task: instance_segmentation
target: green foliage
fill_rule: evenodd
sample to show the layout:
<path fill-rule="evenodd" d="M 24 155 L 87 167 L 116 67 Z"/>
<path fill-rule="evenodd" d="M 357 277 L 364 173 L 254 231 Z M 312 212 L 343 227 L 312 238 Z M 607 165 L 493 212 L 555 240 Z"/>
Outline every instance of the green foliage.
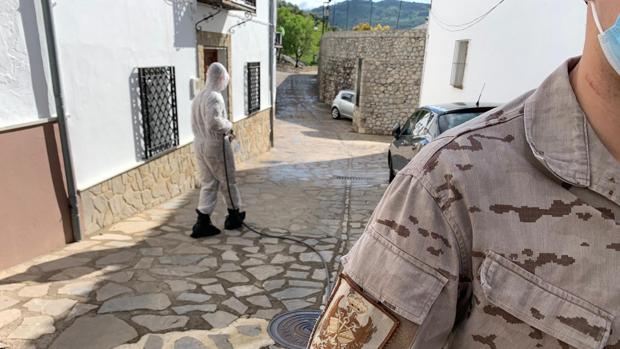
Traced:
<path fill-rule="evenodd" d="M 392 28 L 388 25 L 384 25 L 378 24 L 376 26 L 372 27 L 371 27 L 369 23 L 360 23 L 358 24 L 351 29 L 354 31 L 388 31 Z"/>
<path fill-rule="evenodd" d="M 372 6 L 372 25 L 380 24 L 389 26 L 393 29 L 397 28 L 397 21 L 399 29 L 410 29 L 425 23 L 429 15 L 429 4 L 419 3 L 407 1 L 402 1 L 402 8 L 400 0 L 388 0 L 378 1 L 374 0 Z M 331 5 L 330 13 L 329 25 L 341 30 L 349 30 L 359 24 L 370 22 L 370 0 L 348 0 Z M 322 16 L 323 10 L 322 6 L 309 11 L 316 16 Z M 400 7 L 400 20 L 397 19 Z M 348 12 L 348 22 L 347 19 L 347 10 Z"/>
<path fill-rule="evenodd" d="M 284 30 L 283 43 L 283 53 L 291 56 L 295 58 L 297 64 L 302 61 L 307 64 L 311 64 L 315 63 L 316 56 L 318 53 L 321 34 L 321 29 L 322 23 L 315 21 L 314 17 L 301 11 L 297 6 L 288 3 L 284 1 L 278 1 L 278 26 Z"/>
<path fill-rule="evenodd" d="M 369 23 L 363 22 L 365 23 L 359 23 L 352 28 L 353 31 L 369 31 L 372 29 Z"/>
<path fill-rule="evenodd" d="M 291 12 L 298 15 L 305 15 L 306 13 L 297 6 L 284 0 L 278 0 L 278 9 L 286 8 Z"/>

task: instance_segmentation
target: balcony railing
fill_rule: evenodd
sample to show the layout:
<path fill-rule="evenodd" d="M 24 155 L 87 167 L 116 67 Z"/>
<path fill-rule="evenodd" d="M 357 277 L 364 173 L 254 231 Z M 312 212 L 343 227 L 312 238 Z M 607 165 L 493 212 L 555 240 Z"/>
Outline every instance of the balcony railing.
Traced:
<path fill-rule="evenodd" d="M 255 13 L 256 11 L 256 0 L 198 0 L 198 2 L 223 8 L 229 10 L 234 10 L 249 11 Z"/>

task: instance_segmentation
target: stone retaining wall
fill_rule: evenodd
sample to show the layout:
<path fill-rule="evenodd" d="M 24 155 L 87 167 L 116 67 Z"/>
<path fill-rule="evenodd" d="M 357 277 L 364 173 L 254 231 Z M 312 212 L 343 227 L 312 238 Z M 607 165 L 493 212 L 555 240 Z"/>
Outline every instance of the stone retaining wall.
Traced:
<path fill-rule="evenodd" d="M 403 122 L 419 105 L 422 70 L 422 61 L 402 60 L 381 61 L 375 60 L 364 60 L 361 79 L 361 91 L 358 105 L 355 110 L 353 120 L 353 126 L 354 130 L 361 133 L 380 134 L 390 134 L 394 124 L 398 122 Z"/>
<path fill-rule="evenodd" d="M 91 235 L 102 229 L 145 210 L 156 206 L 170 199 L 199 187 L 195 157 L 192 144 L 188 144 L 147 162 L 142 165 L 80 192 L 81 206 L 81 216 L 85 236 Z M 235 155 L 236 161 L 243 161 L 268 151 L 270 147 L 270 108 L 254 114 L 234 124 L 234 129 L 240 143 L 239 149 Z"/>
<path fill-rule="evenodd" d="M 394 123 L 405 119 L 418 107 L 426 41 L 426 29 L 422 29 L 381 32 L 331 32 L 325 35 L 321 42 L 319 72 L 319 99 L 326 103 L 331 103 L 337 92 L 345 88 L 358 91 L 360 104 L 356 107 L 353 124 L 356 131 L 361 133 L 382 134 L 389 134 Z"/>

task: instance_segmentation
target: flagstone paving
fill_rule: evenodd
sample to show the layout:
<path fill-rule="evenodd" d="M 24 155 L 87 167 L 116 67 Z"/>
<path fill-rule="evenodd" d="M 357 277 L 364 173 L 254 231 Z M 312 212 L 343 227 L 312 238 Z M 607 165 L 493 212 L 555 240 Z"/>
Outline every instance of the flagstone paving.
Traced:
<path fill-rule="evenodd" d="M 286 310 L 319 309 L 325 298 L 325 277 L 329 274 L 332 279 L 337 275 L 340 258 L 360 235 L 372 211 L 387 186 L 386 154 L 388 138 L 359 135 L 350 132 L 350 120 L 331 120 L 328 107 L 316 102 L 316 77 L 309 75 L 291 75 L 279 87 L 275 147 L 270 153 L 238 165 L 238 180 L 248 215 L 247 221 L 258 229 L 276 236 L 295 236 L 315 247 L 328 262 L 330 269 L 328 274 L 317 255 L 306 247 L 288 241 L 262 237 L 248 231 L 225 231 L 218 236 L 197 241 L 189 237 L 195 218 L 197 191 L 192 192 L 112 226 L 85 240 L 0 273 L 0 348 L 60 348 L 65 349 L 108 348 L 131 349 L 251 348 L 276 347 L 267 334 L 268 320 Z M 218 227 L 223 225 L 225 210 L 221 202 L 213 218 Z"/>

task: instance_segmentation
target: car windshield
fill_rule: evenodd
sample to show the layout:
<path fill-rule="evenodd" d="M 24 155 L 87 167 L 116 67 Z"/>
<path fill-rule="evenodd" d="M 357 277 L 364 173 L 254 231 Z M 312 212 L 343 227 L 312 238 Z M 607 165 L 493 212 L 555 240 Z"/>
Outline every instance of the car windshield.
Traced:
<path fill-rule="evenodd" d="M 448 130 L 466 122 L 482 114 L 485 111 L 481 111 L 477 112 L 455 113 L 444 114 L 440 116 L 439 121 L 439 126 L 440 134 Z"/>

